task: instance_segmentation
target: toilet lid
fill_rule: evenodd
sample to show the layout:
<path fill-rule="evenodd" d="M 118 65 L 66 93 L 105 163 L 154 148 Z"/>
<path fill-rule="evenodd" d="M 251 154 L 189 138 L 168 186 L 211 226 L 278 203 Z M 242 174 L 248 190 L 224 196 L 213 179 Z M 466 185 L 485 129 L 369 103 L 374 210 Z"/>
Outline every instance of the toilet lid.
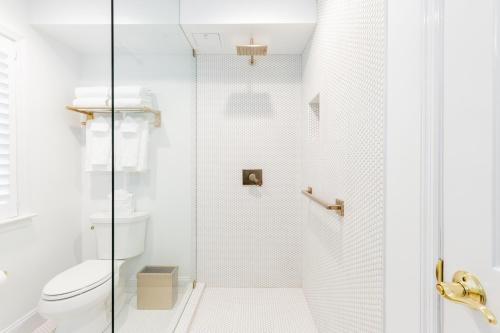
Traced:
<path fill-rule="evenodd" d="M 50 281 L 43 289 L 43 298 L 47 300 L 52 300 L 65 299 L 79 295 L 95 288 L 101 285 L 111 279 L 111 260 L 88 260 L 59 274 Z"/>

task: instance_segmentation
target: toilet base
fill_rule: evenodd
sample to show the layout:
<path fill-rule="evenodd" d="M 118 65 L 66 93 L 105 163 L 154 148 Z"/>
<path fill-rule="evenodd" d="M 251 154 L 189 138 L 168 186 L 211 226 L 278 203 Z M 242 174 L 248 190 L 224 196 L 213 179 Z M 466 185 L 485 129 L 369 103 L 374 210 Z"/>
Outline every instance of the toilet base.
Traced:
<path fill-rule="evenodd" d="M 55 333 L 97 333 L 104 332 L 110 324 L 111 318 L 109 310 L 104 302 L 99 305 L 66 318 L 63 320 L 56 322 L 57 326 Z"/>

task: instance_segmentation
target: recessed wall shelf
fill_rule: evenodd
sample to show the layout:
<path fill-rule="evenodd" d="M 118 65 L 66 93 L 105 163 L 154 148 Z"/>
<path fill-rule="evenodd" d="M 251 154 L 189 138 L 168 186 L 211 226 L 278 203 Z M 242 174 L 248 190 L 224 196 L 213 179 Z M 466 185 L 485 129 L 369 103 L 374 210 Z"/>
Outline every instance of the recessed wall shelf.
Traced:
<path fill-rule="evenodd" d="M 318 94 L 309 102 L 308 123 L 308 129 L 309 137 L 311 141 L 315 141 L 319 139 L 320 133 L 320 95 Z"/>
<path fill-rule="evenodd" d="M 161 111 L 145 106 L 131 108 L 129 107 L 115 107 L 114 110 L 115 112 L 126 113 L 142 113 L 153 114 L 154 116 L 153 127 L 161 127 Z M 106 113 L 111 113 L 112 111 L 111 107 L 78 107 L 70 105 L 66 105 L 66 109 L 70 111 L 80 113 L 86 115 L 86 121 L 94 119 L 94 114 L 99 113 L 105 114 Z M 82 122 L 82 126 L 86 124 L 86 122 Z"/>

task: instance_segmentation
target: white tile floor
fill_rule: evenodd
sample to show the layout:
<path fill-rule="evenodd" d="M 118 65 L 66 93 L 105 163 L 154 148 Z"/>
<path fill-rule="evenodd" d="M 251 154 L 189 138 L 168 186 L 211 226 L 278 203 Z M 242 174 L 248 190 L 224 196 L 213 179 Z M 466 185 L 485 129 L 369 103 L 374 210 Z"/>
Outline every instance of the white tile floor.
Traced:
<path fill-rule="evenodd" d="M 182 311 L 189 298 L 189 294 L 192 289 L 187 285 L 186 285 L 179 289 L 178 298 L 174 308 L 171 310 L 141 310 L 137 309 L 137 298 L 135 294 L 129 294 L 127 298 L 127 302 L 119 314 L 115 325 L 116 329 L 115 331 L 119 333 L 135 333 L 139 332 L 156 333 L 168 333 L 173 332 L 176 324 L 182 313 Z"/>
<path fill-rule="evenodd" d="M 190 328 L 190 333 L 316 333 L 317 331 L 305 299 L 302 289 L 282 288 L 273 289 L 257 288 L 205 288 Z"/>

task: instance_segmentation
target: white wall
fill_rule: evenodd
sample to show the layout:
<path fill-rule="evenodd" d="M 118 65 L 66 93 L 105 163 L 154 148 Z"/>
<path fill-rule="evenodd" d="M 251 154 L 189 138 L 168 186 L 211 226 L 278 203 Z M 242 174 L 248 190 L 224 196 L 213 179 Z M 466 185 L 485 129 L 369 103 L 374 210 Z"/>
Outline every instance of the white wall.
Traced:
<path fill-rule="evenodd" d="M 313 316 L 320 332 L 348 332 L 379 333 L 384 331 L 384 213 L 385 197 L 384 193 L 385 109 L 385 33 L 385 0 L 344 1 L 340 0 L 318 0 L 318 25 L 311 41 L 303 56 L 303 78 L 304 82 L 302 120 L 303 132 L 303 187 L 312 186 L 316 196 L 332 203 L 337 198 L 345 200 L 345 217 L 341 218 L 337 215 L 303 197 L 304 249 L 303 288 Z M 308 104 L 319 93 L 320 97 L 319 137 L 309 136 L 308 123 L 311 112 Z"/>
<path fill-rule="evenodd" d="M 254 66 L 250 66 L 248 57 L 199 55 L 197 59 L 198 63 L 197 152 L 197 257 L 198 279 L 209 286 L 226 287 L 301 287 L 301 228 L 299 216 L 300 188 L 299 120 L 301 96 L 301 56 L 276 56 L 259 57 Z M 242 186 L 242 169 L 263 169 L 263 187 Z"/>
<path fill-rule="evenodd" d="M 27 8 L 24 1 L 16 0 L 0 0 L 0 24 L 23 36 L 20 57 L 22 69 L 20 83 L 22 87 L 17 115 L 18 125 L 18 165 L 19 201 L 21 213 L 35 213 L 39 215 L 32 220 L 0 228 L 0 268 L 9 271 L 8 283 L 0 285 L 0 331 L 36 307 L 44 284 L 58 273 L 79 262 L 81 252 L 80 239 L 80 201 L 81 197 L 79 139 L 78 131 L 72 126 L 74 116 L 65 110 L 64 105 L 72 99 L 73 88 L 77 81 L 78 58 L 72 51 L 52 40 L 40 35 L 28 26 Z"/>
<path fill-rule="evenodd" d="M 134 259 L 124 267 L 126 277 L 135 278 L 135 273 L 145 265 L 179 265 L 181 277 L 193 278 L 194 263 L 192 257 L 192 227 L 194 223 L 194 152 L 194 121 L 196 101 L 195 80 L 195 59 L 190 55 L 135 55 L 119 52 L 115 62 L 115 76 L 117 85 L 142 85 L 152 90 L 156 99 L 157 108 L 162 111 L 162 128 L 151 128 L 150 139 L 150 163 L 148 172 L 129 176 L 127 189 L 136 195 L 137 210 L 148 211 L 152 215 L 147 227 L 146 252 L 141 256 Z M 110 174 L 89 173 L 83 172 L 83 196 L 84 208 L 82 216 L 83 246 L 84 258 L 96 258 L 95 234 L 90 230 L 89 216 L 96 211 L 109 210 L 109 203 L 106 198 L 110 193 Z M 98 56 L 85 56 L 81 71 L 80 84 L 100 84 L 104 73 L 107 73 L 106 59 Z M 125 187 L 122 173 L 116 173 L 116 189 Z"/>

